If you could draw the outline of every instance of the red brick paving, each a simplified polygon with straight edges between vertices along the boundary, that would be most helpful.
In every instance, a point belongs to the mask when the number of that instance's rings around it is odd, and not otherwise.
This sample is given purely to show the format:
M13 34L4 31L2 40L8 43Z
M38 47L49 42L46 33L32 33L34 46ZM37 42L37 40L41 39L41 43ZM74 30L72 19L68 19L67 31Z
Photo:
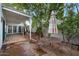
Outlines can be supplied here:
M18 42L26 41L27 39L26 40L25 36L21 35L11 35L9 36L5 39L4 45L5 44L10 44Z

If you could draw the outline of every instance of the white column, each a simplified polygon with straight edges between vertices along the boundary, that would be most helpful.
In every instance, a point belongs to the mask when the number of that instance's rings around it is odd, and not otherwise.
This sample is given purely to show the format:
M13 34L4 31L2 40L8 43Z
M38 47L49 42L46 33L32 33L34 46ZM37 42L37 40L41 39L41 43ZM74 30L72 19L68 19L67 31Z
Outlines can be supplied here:
M32 23L32 18L30 16L30 27L29 25L30 33L30 40L31 38L31 31L32 25L31 27Z

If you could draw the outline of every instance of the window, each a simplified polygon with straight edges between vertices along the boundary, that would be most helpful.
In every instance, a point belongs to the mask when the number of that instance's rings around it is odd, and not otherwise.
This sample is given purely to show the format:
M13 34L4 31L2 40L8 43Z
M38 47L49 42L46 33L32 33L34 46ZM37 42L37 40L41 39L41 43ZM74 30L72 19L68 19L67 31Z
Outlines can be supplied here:
M18 28L19 33L21 33L21 26L19 26L19 30Z
M12 34L10 33L14 34L17 33L21 33L23 31L22 26L12 25L8 25L8 33Z
M17 26L13 26L13 33L16 33L17 31Z
M8 26L8 33L12 33L12 26Z

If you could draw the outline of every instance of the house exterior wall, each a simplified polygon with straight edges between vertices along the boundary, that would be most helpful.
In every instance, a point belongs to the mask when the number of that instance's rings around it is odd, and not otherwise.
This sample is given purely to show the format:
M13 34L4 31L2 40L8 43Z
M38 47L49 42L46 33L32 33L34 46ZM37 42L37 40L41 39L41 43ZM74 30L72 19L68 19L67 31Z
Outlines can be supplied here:
M1 20L2 15L2 11L1 4L0 5L0 50L2 46L2 42L3 32L3 24Z

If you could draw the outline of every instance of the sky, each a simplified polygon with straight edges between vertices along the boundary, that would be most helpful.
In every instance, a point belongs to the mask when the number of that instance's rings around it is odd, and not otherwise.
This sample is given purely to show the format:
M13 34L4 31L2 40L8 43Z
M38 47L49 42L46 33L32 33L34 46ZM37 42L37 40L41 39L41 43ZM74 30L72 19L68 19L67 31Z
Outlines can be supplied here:
M64 16L66 16L67 12L66 8L64 8ZM74 12L77 13L77 10L75 6L74 8ZM79 3L77 3L78 7L78 11L79 9ZM70 3L69 2L69 4L70 4ZM65 4L64 3L64 5L65 5Z

